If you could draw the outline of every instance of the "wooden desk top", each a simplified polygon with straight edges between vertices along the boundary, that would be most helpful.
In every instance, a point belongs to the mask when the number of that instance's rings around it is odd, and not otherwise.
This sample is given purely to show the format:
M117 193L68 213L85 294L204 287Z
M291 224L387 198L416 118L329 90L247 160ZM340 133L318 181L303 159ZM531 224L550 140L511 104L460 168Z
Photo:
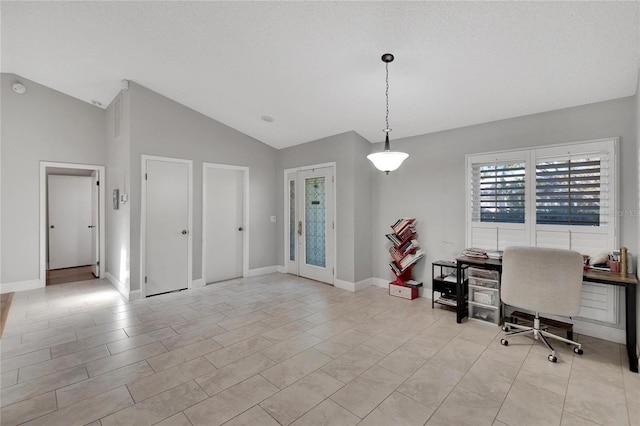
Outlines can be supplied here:
M584 281L617 285L625 285L630 284L635 285L639 284L638 278L632 274L623 274L593 269L583 270ZM494 269L502 268L502 261L497 259L491 259L462 256L455 259L456 261L468 264L483 266Z

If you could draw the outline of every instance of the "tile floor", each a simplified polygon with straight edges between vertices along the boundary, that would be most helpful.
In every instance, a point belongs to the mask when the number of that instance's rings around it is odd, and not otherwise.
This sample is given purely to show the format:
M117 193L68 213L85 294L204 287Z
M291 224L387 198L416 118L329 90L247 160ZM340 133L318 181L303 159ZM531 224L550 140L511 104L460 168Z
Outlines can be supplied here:
M169 294L127 304L107 281L93 280L16 293L1 344L1 425L72 425L343 425L543 425L640 424L640 376L630 372L623 346L580 335L586 353L581 358L562 345L557 365L546 361L546 349L527 338L513 339L509 347L500 346L501 332L497 327L472 321L456 325L454 313L438 308L431 310L428 298L408 301L388 296L383 288L370 288L356 294L281 273L211 285L201 289Z

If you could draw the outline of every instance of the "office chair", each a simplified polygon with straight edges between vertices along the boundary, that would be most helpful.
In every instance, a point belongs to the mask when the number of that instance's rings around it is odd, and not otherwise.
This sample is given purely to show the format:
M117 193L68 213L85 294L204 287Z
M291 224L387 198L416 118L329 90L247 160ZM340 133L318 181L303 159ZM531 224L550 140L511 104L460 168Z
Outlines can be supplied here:
M508 337L518 335L530 335L541 342L552 351L547 360L557 362L556 353L547 338L558 340L575 346L573 351L580 356L583 352L580 343L558 336L540 328L540 312L568 317L578 314L580 306L583 271L583 259L581 254L575 251L533 247L507 247L503 254L502 265L501 298L505 304L535 312L533 328L505 322L503 329L506 333L500 344L508 346ZM512 328L518 330L509 332Z

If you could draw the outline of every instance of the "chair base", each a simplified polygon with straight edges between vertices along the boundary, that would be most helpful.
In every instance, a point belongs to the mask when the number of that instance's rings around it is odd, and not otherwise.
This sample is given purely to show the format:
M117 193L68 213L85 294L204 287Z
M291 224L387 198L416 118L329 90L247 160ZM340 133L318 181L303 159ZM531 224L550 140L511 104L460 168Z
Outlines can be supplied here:
M507 346L508 342L507 338L511 336L522 335L529 335L536 340L541 341L551 352L547 359L552 362L557 362L556 352L547 339L554 339L569 344L574 345L574 353L581 355L583 354L582 345L579 343L569 339L550 333L545 329L540 327L540 320L539 313L536 312L533 321L533 327L524 326L507 322L504 323L503 330L506 332L504 338L500 340L502 345ZM507 332L512 328L518 331Z

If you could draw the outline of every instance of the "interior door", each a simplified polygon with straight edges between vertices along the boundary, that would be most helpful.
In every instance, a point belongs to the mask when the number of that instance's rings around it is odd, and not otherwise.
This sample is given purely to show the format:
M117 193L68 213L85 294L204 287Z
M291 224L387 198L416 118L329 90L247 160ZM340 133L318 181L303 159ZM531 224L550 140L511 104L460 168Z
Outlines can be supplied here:
M91 177L86 176L72 176L50 175L48 179L48 185L47 198L49 222L48 236L49 256L49 269L57 269L83 266L91 264L91 225L92 221L91 210Z
M90 227L91 241L91 262L92 272L95 277L100 277L99 264L99 208L99 200L98 171L93 171L91 178L91 223Z
M185 162L176 162L168 160L145 159L146 181L145 216L146 220L145 243L145 257L146 295L149 296L187 288L189 279L190 211L190 164Z
M334 204L333 167L328 167L299 171L297 178L298 222L296 231L298 242L298 272L300 276L332 284L334 283Z
M205 283L211 283L241 277L243 273L243 233L245 232L244 215L244 170L206 166L204 170L204 185L205 191L204 202L204 222L206 247L205 248Z

